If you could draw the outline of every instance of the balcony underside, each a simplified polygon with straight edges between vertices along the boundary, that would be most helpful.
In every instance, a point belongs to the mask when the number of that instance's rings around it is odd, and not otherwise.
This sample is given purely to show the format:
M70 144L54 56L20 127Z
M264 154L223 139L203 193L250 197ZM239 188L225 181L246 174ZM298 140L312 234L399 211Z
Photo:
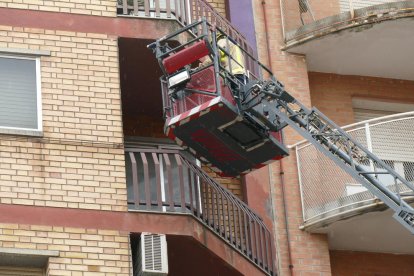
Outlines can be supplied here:
M3 223L33 225L52 225L55 227L65 227L89 229L101 229L121 231L125 233L138 233L147 232L164 234L171 236L171 240L176 241L187 241L185 247L191 248L212 259L219 260L213 264L219 266L218 270L222 272L231 272L231 274L219 274L223 275L265 275L260 269L227 244L215 234L196 220L189 216L181 215L171 215L142 212L117 212L75 209L44 207L26 206L20 205L0 204L0 219ZM195 275L193 274L177 274L180 275ZM203 252L200 252L200 247L202 247Z
M385 209L383 205L374 205L369 213L366 208L363 213L358 215L354 211L354 217L345 220L337 221L326 226L316 226L309 232L318 233L324 233L328 235L329 243L330 250L339 250L362 251L387 253L408 254L414 254L414 240L411 233L401 226L397 221L392 218L393 210Z
M412 33L414 26L414 2L410 1L391 3L355 10L355 15L352 20L350 13L343 13L316 21L287 34L288 39L286 48L287 52L306 55L309 71L332 73L346 75L357 75L410 80L414 80L414 52L411 47L414 43L414 37Z

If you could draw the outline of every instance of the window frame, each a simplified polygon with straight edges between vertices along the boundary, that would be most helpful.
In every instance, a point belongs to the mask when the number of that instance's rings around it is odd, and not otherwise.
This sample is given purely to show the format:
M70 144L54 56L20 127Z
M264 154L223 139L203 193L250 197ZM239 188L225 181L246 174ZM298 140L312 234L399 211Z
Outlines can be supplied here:
M16 53L0 53L0 58L17 59L31 60L35 61L35 65L36 69L35 72L36 76L36 97L37 119L37 128L35 129L30 128L10 127L0 125L0 134L10 134L19 135L43 137L43 123L42 119L43 117L42 102L41 79L41 66L40 61L41 55L27 55Z

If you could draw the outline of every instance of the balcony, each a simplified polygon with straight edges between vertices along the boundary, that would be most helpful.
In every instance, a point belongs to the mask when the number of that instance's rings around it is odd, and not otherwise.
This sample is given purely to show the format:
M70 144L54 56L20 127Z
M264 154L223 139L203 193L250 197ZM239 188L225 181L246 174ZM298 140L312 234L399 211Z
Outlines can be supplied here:
M313 146L307 143L302 143L296 146L297 161L300 178L303 212L304 228L312 227L341 219L371 210L373 208L383 208L382 204L373 195L346 173L332 161L321 153ZM414 111L370 120L345 127L345 130L409 181L414 181L414 150L412 142L414 138L413 126L414 122ZM382 179L392 190L410 198L414 196L405 188L395 185L393 179ZM380 172L379 168L372 168L376 171Z
M182 152L174 149L158 147L159 148L129 148L125 149L128 192L128 202L130 212L148 212L172 215L189 215L214 233L234 249L257 266L267 275L273 275L272 236L260 217L243 202L207 175L197 164L196 160Z
M286 51L293 53L306 55L309 71L340 74L345 75L357 75L409 80L414 79L411 73L414 69L414 64L412 60L414 56L411 46L414 42L411 33L414 26L414 1L374 0L331 0L327 1L313 0L281 0L282 5L283 25Z
M301 143L295 146L299 174L303 216L305 230L314 233L328 233L330 249L346 250L414 254L414 242L408 232L392 219L392 210L388 210L384 205L360 184L344 172L336 164L321 153L313 146L307 143ZM414 134L413 128L414 122L414 111L370 120L344 127L349 133L409 181L414 183L414 150L413 146ZM399 192L403 198L409 202L414 202L414 194L399 184L395 184L393 179L381 179L393 192ZM381 169L375 167L371 164L373 171L381 172ZM385 177L378 174L377 177ZM382 231L377 231L379 227Z
M178 22L181 26L185 26L194 22L200 21L202 18L206 18L208 22L218 27L229 35L240 44L242 48L246 50L250 55L255 55L254 51L245 38L226 18L217 11L205 0L118 0L117 5L117 10L118 16L134 18L142 18L164 20L172 20Z

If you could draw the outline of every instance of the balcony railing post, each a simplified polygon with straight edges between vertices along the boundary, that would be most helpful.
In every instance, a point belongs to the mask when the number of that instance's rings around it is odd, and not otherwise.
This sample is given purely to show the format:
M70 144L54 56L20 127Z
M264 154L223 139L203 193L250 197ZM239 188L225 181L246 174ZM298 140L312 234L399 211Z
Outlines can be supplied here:
M127 0L123 0L123 4L122 2L123 6L123 14L128 14L128 4Z
M132 185L134 197L134 203L137 207L138 206L140 205L139 190L138 176L137 167L137 163L133 152L129 152L129 156L131 161L132 171Z
M152 153L152 157L154 162L155 169L155 173L156 179L155 181L157 190L157 203L159 208L162 209L162 208L163 202L162 204L163 199L162 198L161 175L160 168L161 170L160 163L158 157L156 153Z
M372 152L373 152L372 140L371 135L370 126L368 122L366 123L365 124L365 129L366 139L367 149ZM371 159L370 162L370 169L372 172L376 171L376 169L374 164Z
M182 164L181 161L179 154L175 154L175 156L177 164L179 176L179 179L180 197L181 208L184 213L186 210L185 196L184 181L184 172L183 174L184 169Z
M144 4L145 16L149 17L150 15L150 5L149 1L151 0L144 0Z
M349 9L352 20L355 16L355 13L354 4L353 0L348 0L349 2Z
M190 207L191 214L193 215L195 214L194 210L193 193L193 179L190 168L187 168L188 182L189 198L190 204L189 208Z
M168 189L168 199L169 211L174 211L174 196L173 185L172 168L170 159L168 155L164 153L163 156L166 166L167 173Z
M199 178L198 180L195 174L194 175L194 183L195 197L196 205L197 217L200 218L201 218L202 210L202 197L201 192Z
M146 205L147 209L150 209L152 204L151 199L151 195L149 177L149 170L147 158L145 153L141 153L141 158L143 166L144 172L144 187L145 193Z
M301 166L300 155L298 149L299 146L297 146L295 147L295 151L297 162L297 166L298 172L301 172ZM302 200L304 197L305 199L304 195L303 182L302 183L301 173L298 173L299 187ZM304 202L305 201L301 200L302 214L303 220L306 221L305 210Z
M209 200L209 192L207 184L206 186L203 180L201 180L200 183L201 183L200 185L201 189L200 189L202 201L202 216L205 223L209 225L209 218L210 210L208 202Z
M246 247L243 242L243 238L245 241L246 239L244 236L242 221L241 211L239 207L237 207L238 224L239 228L238 230L239 232L239 239L240 245L239 243L240 249L243 253L246 249Z
M166 16L167 18L171 18L171 3L170 1L172 0L166 0Z

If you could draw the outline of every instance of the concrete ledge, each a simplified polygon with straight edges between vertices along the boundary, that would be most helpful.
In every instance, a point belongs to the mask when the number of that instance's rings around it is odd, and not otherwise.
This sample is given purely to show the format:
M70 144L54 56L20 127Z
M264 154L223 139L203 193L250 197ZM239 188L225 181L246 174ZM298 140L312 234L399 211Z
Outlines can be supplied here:
M262 270L241 254L193 217L188 215L173 215L161 213L135 212L118 212L64 208L44 207L4 204L0 204L0 223L9 223L16 224L56 226L89 229L100 229L121 231L129 233L138 233L147 232L190 237L209 250L225 262L243 275L254 276L260 276L267 275ZM41 256L38 262L45 261L51 256ZM0 253L0 260L4 259Z
M35 137L39 137L39 138L43 137L43 131L34 130L20 129L8 129L0 127L0 134L13 135L31 136ZM1 51L0 53L1 55Z
M309 221L308 221L301 226L300 229L312 233L324 233L322 229L331 225L339 221L345 220L372 212L380 212L390 209L383 202L377 199L370 199L372 200L367 200L355 204L354 208L348 209L345 207L332 211L330 211L322 215L316 217ZM414 201L414 196L409 196L404 198L409 204L413 205Z
M0 46L0 54L19 55L39 56L50 56L51 54L51 52L47 50L35 50L29 49L11 48L1 48Z
M414 1L402 1L400 2L395 2L370 6L365 8L356 9L354 13L354 17L352 17L350 12L346 12L327 17L305 25L295 30L288 31L286 34L286 45L282 50L288 50L297 46L305 43L314 39L346 29L357 27L362 25L379 23L383 21L407 17L414 17Z
M47 266L48 258L51 257L59 257L59 251L41 250L22 249L12 248L0 248L0 266L7 266L26 267L43 268Z

